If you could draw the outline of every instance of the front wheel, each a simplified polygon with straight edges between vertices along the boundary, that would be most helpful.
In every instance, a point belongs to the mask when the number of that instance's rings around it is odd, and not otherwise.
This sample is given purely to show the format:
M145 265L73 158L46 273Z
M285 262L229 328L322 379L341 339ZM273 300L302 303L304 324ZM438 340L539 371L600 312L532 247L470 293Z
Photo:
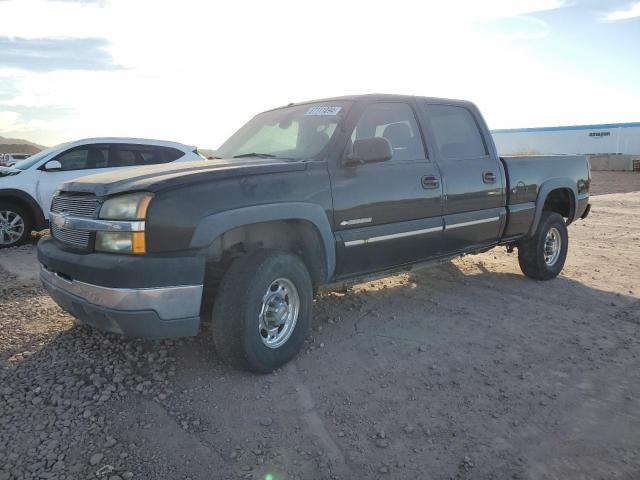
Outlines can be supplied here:
M281 251L264 249L247 254L234 261L224 275L217 292L212 315L212 329L214 345L222 360L236 367L262 373L268 373L289 361L300 349L310 328L313 297L311 278L303 262L295 255Z
M31 216L27 210L20 206L7 202L0 202L0 248L6 248L21 245L27 242L31 236L32 226Z
M518 257L520 268L525 275L536 280L548 280L557 277L563 268L566 259L568 248L568 233L566 223L560 214L548 211L544 211L534 235L528 239L518 243Z

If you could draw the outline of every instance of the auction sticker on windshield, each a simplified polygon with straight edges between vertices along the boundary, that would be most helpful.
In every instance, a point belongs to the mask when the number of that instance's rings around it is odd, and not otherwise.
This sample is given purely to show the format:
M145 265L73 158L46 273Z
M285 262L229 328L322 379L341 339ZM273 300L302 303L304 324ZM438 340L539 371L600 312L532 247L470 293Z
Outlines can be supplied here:
M337 115L340 111L342 107L336 106L316 106L308 109L308 111L304 114L307 115L326 116L330 116Z

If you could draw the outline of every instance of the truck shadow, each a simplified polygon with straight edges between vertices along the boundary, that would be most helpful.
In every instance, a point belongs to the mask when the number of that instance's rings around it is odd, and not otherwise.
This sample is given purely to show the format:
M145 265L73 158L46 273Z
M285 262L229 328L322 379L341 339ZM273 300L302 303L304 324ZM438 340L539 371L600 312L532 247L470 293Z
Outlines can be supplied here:
M640 300L633 297L596 289L564 276L545 282L534 281L521 274L490 271L479 258L471 271L464 271L453 262L389 278L362 283L342 290L320 294L316 297L312 330L303 348L303 359L332 344L344 347L356 336L374 336L412 344L432 343L438 339L447 340L442 335L448 331L457 335L456 329L505 329L504 334L522 328L526 331L536 325L551 322L560 330L572 329L577 323L594 321L604 324L621 321L640 326ZM218 358L209 340L210 332L205 329L179 356L195 376L215 366L226 371L229 375L243 377L247 374L227 369ZM541 315L545 317L544 322L540 322Z
M465 325L469 328L504 328L510 330L515 326L525 327L526 322L538 323L541 315L545 315L547 320L554 319L560 328L570 318L574 323L590 318L594 320L619 319L640 324L640 300L632 297L596 289L575 280L562 276L547 282L533 281L520 274L489 271L480 259L470 271L463 271L454 263L421 270L404 276L404 281L391 286L384 282L372 282L355 287L345 295L333 293L319 299L315 311L324 312L327 319L340 314L343 304L360 315L348 315L344 318L355 320L355 332L361 334L382 335L415 343L434 339L433 332L451 322L450 329L457 325ZM316 318L314 325L322 322L322 318Z

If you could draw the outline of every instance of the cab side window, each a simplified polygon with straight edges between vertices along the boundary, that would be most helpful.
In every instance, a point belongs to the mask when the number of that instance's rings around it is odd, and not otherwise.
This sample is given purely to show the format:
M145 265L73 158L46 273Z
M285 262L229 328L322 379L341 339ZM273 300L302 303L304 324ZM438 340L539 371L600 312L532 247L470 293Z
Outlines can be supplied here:
M392 148L392 160L424 160L426 157L420 132L413 111L409 105L404 103L377 103L367 107L363 113L354 130L351 138L352 142L356 140L372 137L381 137L388 140Z
M463 107L446 105L427 105L427 110L433 134L438 148L442 157L447 160L488 156L487 149L476 121L470 111Z
M108 146L96 145L77 148L66 152L55 158L61 165L61 171L67 171L105 168L109 166L109 150Z
M113 166L121 167L132 166L141 166L168 163L180 158L184 153L176 149L168 147L151 146L145 145L119 145L117 148L118 151L117 160Z

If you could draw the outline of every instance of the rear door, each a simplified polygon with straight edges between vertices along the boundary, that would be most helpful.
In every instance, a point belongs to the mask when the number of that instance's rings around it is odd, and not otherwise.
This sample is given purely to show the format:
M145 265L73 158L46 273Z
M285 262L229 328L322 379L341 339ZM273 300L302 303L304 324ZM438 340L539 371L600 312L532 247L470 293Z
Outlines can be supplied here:
M442 237L441 197L442 191L438 167L427 158L423 139L413 106L403 102L380 102L369 104L359 111L352 124L349 141L371 137L382 137L387 139L392 146L393 158L385 162L354 166L346 166L339 162L330 170L334 205L334 219L338 242L338 267L337 276L347 276L375 271L435 256L440 252Z
M478 112L472 106L466 105L425 103L427 136L432 139L437 160L443 178L444 190L444 253L451 253L471 249L496 242L506 217L504 186L505 182L499 160L486 140L482 132L487 130Z

